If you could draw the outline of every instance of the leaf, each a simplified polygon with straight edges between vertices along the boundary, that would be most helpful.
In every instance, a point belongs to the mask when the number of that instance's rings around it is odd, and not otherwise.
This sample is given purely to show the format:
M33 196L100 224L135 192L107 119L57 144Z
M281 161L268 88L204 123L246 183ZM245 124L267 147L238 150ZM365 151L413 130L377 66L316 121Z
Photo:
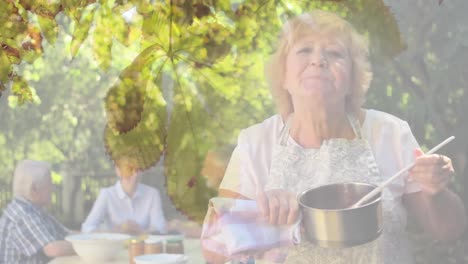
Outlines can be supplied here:
M55 20L47 17L44 17L38 14L37 18L43 33L49 43L54 44L57 38L58 30L58 26Z
M149 43L153 43L157 42L166 46L169 46L168 40L169 32L169 15L168 8L160 5L155 5L155 11L148 14L143 21L142 28L142 35L145 41Z
M206 180L207 187L215 190L218 189L223 178L232 153L235 147L235 144L230 144L211 150L207 153L203 162L203 166L201 174Z
M5 83L8 81L8 77L11 72L11 64L7 54L5 53L3 49L0 49L0 83Z
M106 97L106 111L108 119L108 126L113 129L115 133L127 133L138 125L142 118L143 107L145 100L146 87L151 83L152 78L150 69L154 61L162 56L162 53L158 53L160 50L157 45L153 45L141 53L127 68L123 70L119 77L119 82L110 89Z
M172 80L175 84L172 100L172 106L171 118L168 130L167 147L164 166L167 179L167 191L176 208L190 218L200 223L203 221L209 199L216 195L217 184L222 176L220 171L226 164L216 165L216 173L212 173L213 165L209 164L212 160L208 158L209 153L217 152L232 143L233 135L237 133L233 127L240 126L236 116L242 116L244 120L246 108L238 108L239 104L231 103L223 99L223 95L218 93L215 89L225 86L226 82L207 83L202 81L205 74L200 71L189 69L190 65L180 62L174 69ZM234 115L228 115L233 108L240 112ZM234 82L242 82L242 79L226 78ZM215 74L207 76L209 80ZM204 68L208 73L211 68ZM220 120L230 120L225 123Z
M141 39L142 34L141 29L141 28L130 27L129 30L127 38L128 43L135 43L135 42L139 43Z
M112 32L112 24L109 23L111 14L106 5L102 5L99 14L96 19L96 23L93 34L93 48L94 56L98 63L101 69L106 71L110 66L112 57L111 52L112 43L113 39Z
M129 132L125 133L120 133L111 128L108 123L105 130L104 138L107 152L114 161L125 156L131 156L136 159L138 169L145 170L156 164L159 160L164 149L166 134L166 113L165 102L160 92L160 88L156 86L150 81L143 93L145 103L142 115L141 122Z
M12 91L13 95L17 98L18 104L20 106L27 102L32 102L33 100L33 94L31 88L25 80L19 76L14 76L12 79Z
M368 0L364 0L360 3L355 1L345 1L344 4L348 10L346 19L351 22L356 29L362 34L368 32L369 36L369 40L370 52L373 57L380 60L387 60L395 56L404 50L406 46L401 36L395 16L389 6L388 6L382 1Z
M42 45L42 36L39 28L30 25L27 32L25 36L19 35L16 40L20 47L19 51L21 59L29 63L31 63L35 60L42 55L43 50Z
M16 37L17 35L27 31L27 23L25 19L20 15L20 11L18 8L8 1L0 1L0 41L4 43L6 39L11 39Z
M68 16L75 22L79 22L82 17L83 17L83 13L87 13L90 9L95 9L98 5L95 0L61 0L61 5L64 13Z
M24 8L25 9L41 16L46 17L53 20L57 14L61 11L61 6L59 1L41 0L19 0L19 2Z
M94 8L91 8L86 10L86 12L83 12L79 20L75 24L74 32L73 32L72 36L71 48L70 46L72 57L75 57L84 40L87 38L89 31L94 19Z
M3 82L0 82L0 99L2 95L2 94L6 89L6 88Z
M209 147L213 145L212 138L207 138L204 131L207 127L204 125L211 119L204 115L199 103L193 101L192 111L188 112L183 99L175 97L174 107L171 116L171 121L168 129L167 146L167 151L164 162L165 172L167 180L167 192L176 208L195 221L201 223L207 209L208 200L215 195L214 189L210 189L201 173L204 157Z
M156 9L154 8L160 4L158 3L153 3L153 1L145 0L142 0L138 1L133 1L136 2L137 12L143 15L144 15L148 14Z
M110 19L112 20L112 24L113 26L111 27L112 31L112 35L119 41L123 44L128 47L131 43L129 40L130 31L130 27L125 21L123 17L119 15L113 15Z

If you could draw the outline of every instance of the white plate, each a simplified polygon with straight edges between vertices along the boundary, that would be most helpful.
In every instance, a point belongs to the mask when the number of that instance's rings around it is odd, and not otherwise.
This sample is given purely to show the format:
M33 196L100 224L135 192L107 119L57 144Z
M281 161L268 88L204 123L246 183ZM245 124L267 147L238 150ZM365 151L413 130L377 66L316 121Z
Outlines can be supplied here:
M183 264L187 263L188 259L188 257L184 255L180 254L152 254L148 255L141 255L134 258L136 264Z

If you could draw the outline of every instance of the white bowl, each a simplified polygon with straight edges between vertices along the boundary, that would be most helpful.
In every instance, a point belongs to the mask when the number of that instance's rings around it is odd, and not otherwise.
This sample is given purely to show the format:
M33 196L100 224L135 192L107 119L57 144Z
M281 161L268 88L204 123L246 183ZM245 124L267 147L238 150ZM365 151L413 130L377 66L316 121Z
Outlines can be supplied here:
M113 260L119 251L120 252L124 247L124 242L130 238L130 236L125 234L109 233L93 233L89 234L77 234L68 236L64 239L72 243L73 247L76 252L85 262L90 263L99 263Z
M148 236L146 240L147 240L148 242L153 241L157 242L162 241L164 244L168 242L166 241L173 240L178 240L183 241L185 238L185 236L181 234L168 234L164 235L152 235Z
M134 258L135 262L135 264L183 264L187 263L188 259L188 257L184 255L180 254L150 254L148 255L141 255Z

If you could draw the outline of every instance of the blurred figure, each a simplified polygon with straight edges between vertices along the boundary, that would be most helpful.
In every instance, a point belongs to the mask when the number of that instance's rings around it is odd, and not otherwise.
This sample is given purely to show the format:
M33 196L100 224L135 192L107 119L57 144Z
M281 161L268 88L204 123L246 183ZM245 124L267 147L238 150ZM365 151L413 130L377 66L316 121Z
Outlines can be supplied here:
M194 238L199 239L201 235L202 228L201 225L193 221L189 220L183 220L176 218L175 218L168 222L168 229L170 233L176 232L179 233L183 234L186 238Z
M0 219L0 263L20 263L24 264L33 263L47 263L51 258L60 256L73 255L74 251L71 244L63 239L70 232L51 215L44 210L51 203L51 195L54 189L51 177L50 165L45 162L29 160L22 160L17 166L14 173L13 186L14 199L9 203Z
M101 231L125 233L135 235L145 233L167 233L166 226L166 221L162 207L160 195L158 190L150 186L140 183L140 172L137 167L136 162L133 158L126 156L115 161L115 169L119 179L115 185L102 189L91 211L82 226L82 232L90 232Z

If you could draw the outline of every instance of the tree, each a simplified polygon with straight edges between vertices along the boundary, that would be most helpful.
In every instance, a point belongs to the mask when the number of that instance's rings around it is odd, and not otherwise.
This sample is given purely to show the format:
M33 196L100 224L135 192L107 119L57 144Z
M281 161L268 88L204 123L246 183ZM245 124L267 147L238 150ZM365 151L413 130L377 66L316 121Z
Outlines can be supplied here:
M234 143L239 129L259 121L274 112L269 92L263 80L263 65L272 51L276 36L283 21L308 9L320 8L337 12L349 19L364 33L372 35L373 58L380 60L394 56L403 48L395 22L388 8L381 1L312 1L308 2L290 1L240 1L233 4L229 1L170 1L164 2L103 0L99 1L62 1L51 4L47 1L9 1L3 4L9 15L2 18L8 22L20 20L19 24L5 23L7 35L1 41L6 48L3 56L11 60L4 65L11 65L23 60L35 61L43 52L43 38L53 44L56 40L58 31L57 14L62 14L73 21L69 30L73 40L69 43L71 55L75 57L86 39L90 40L94 57L102 70L109 70L114 60L112 53L118 43L128 46L136 41L139 45L140 54L119 73L119 79L109 90L105 98L107 121L104 139L108 154L114 159L129 153L138 157L140 169L146 169L155 165L163 154L169 193L177 207L198 221L203 219L208 199L215 194L215 186L207 186L205 177L200 174L206 154ZM17 72L4 69L1 81L9 80L13 83L11 101L20 105L33 100L34 92ZM31 23L26 14L35 14L38 24Z

